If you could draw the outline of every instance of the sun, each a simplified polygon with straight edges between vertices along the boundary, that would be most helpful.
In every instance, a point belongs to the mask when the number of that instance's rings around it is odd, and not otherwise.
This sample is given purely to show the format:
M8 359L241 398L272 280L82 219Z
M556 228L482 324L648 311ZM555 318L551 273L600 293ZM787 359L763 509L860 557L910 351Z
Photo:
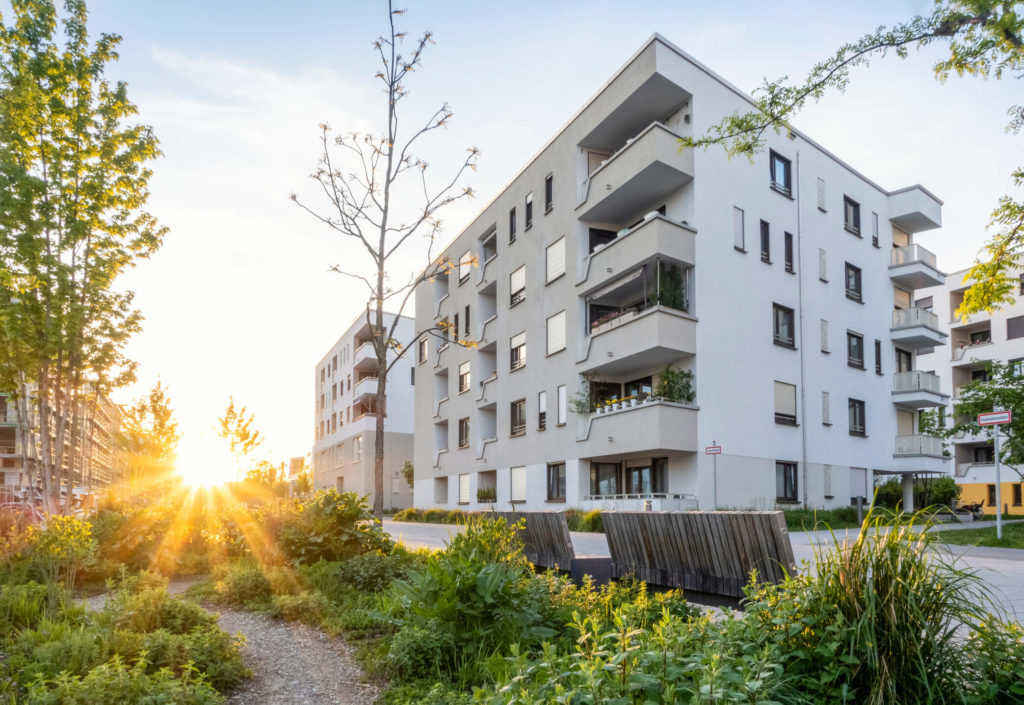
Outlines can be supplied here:
M238 479L235 459L226 448L224 442L211 432L208 436L193 436L184 438L177 454L175 469L186 484L192 487L207 487L224 484Z

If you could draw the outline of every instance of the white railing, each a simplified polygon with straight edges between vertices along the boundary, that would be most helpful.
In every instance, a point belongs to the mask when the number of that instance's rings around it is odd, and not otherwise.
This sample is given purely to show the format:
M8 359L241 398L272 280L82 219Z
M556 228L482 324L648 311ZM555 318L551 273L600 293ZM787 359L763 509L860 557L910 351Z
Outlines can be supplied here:
M487 340L487 334L486 336L488 326L497 320L497 313L494 313L484 320L481 325L481 329L479 343L480 344Z
M477 286L485 283L488 266L497 258L497 252L484 259L483 263L480 267L480 275L477 282Z
M926 309L914 307L907 309L898 309L893 311L892 328L895 329L919 326L923 326L934 330L939 331L939 319L937 315Z
M497 371L493 372L487 377L479 381L480 389L480 395L477 399L477 401L484 401L486 397L486 393L487 385L497 379Z
M956 477L964 478L970 471L975 470L985 473L990 473L994 474L995 467L994 463L958 463L955 472Z
M443 404L449 401L449 397L445 396L435 402L434 417L437 418L441 416L441 408Z
M986 341L984 342L959 346L953 349L952 356L952 361L961 361L970 352L974 352L977 348L981 348L993 345L992 341Z
M449 299L450 294L446 291L442 297L436 301L435 312L435 319L441 318L441 310L443 305L445 301Z
M943 440L934 436L918 434L911 435L896 435L895 440L895 446L894 455L898 457L911 456L932 456L939 457L943 455Z
M941 394L939 377L933 373L914 370L915 371L900 372L893 375L893 392L896 393L921 391Z
M920 245L913 244L908 246L894 248L891 257L891 265L896 266L908 264L916 262L921 262L934 269L937 268L937 264L936 255Z
M699 503L695 495L670 493L626 494L610 494L586 495L582 500L599 509L637 511L696 511L699 507Z

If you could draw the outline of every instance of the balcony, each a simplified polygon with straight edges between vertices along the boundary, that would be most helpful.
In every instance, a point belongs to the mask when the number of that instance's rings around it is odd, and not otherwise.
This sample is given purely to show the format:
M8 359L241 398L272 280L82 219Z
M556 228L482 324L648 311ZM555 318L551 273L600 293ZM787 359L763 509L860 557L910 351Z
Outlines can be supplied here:
M981 342L962 345L955 345L951 353L951 362L953 367L968 367L992 360L998 356L998 351L991 340Z
M904 232L909 233L915 233L941 227L941 216L942 202L922 187L917 185L892 192L889 197L890 217L891 223Z
M696 319L684 312L658 304L644 310L624 312L611 320L607 320L594 327L587 341L585 355L578 362L580 372L613 375L625 375L667 365L682 358L696 354Z
M899 435L895 436L894 457L898 458L915 457L924 457L941 458L945 457L943 451L943 442L941 438L928 435L915 434L913 435Z
M694 407L672 402L649 400L621 409L591 414L577 437L580 457L595 458L605 456L619 456L630 453L681 452L696 452L698 448L697 424L699 411Z
M933 373L914 370L914 371L894 373L893 380L892 397L895 404L899 406L914 409L944 406L948 401L948 396L940 392L940 378Z
M917 289L941 285L945 280L945 275L937 269L936 257L933 253L918 244L893 249L889 268L890 278L898 285L906 289Z
M376 370L379 366L376 351L372 341L367 341L355 348L353 355L353 366L355 370L361 371Z
M909 309L898 309L893 312L891 335L893 342L903 346L918 349L934 347L945 344L947 336L940 328L938 316L928 310L914 307Z
M580 220L594 222L615 223L622 222L647 208L654 207L668 195L692 181L694 172L694 158L692 149L681 150L678 135L659 123L653 123L606 160L590 175L584 187L584 195L577 207Z
M688 226L676 223L658 214L648 216L641 224L629 229L622 229L612 241L598 247L588 256L577 285L585 283L594 287L602 286L623 272L637 268L662 256L692 266L695 262L695 243L696 231Z
M994 481L994 475L995 467L994 463L963 462L956 465L955 474L957 478L965 478L970 482L982 482L989 483ZM1006 481L1007 477L1006 473L1007 469L1004 466L1002 480Z
M358 379L353 389L353 400L357 402L371 397L375 397L377 393L377 389L378 381L376 376L367 376L360 379Z

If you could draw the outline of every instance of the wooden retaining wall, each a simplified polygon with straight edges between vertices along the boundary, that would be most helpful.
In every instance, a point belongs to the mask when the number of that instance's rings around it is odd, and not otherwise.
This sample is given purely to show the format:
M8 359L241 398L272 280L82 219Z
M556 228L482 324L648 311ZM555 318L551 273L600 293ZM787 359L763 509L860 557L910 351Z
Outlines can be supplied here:
M574 556L574 551L565 516L562 512L493 512L493 515L504 518L510 525L525 519L525 526L519 532L519 536L524 542L524 551L528 559L536 565L551 568L556 566L567 571L571 569Z
M783 513L779 511L759 512L611 512L601 513L612 561L612 577L617 578L632 574L648 583L740 598L751 571L756 569L759 582L780 582L785 570L795 571L795 561Z

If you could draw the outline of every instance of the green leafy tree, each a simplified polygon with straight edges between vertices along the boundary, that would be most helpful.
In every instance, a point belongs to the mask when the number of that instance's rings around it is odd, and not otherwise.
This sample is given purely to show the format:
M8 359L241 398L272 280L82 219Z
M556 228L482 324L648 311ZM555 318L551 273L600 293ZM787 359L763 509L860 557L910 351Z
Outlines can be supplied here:
M999 79L1024 77L1024 4L1018 0L937 0L931 13L888 27L882 27L840 47L834 54L815 65L801 82L790 82L788 77L764 82L753 94L754 109L730 115L710 127L704 135L682 139L684 146L703 148L715 145L724 147L728 154L752 156L765 148L767 133L788 130L790 120L801 108L835 90L843 91L849 83L853 69L867 66L871 60L893 55L905 59L912 49L942 45L944 51L933 67L934 77L942 82L952 75ZM1024 200L1004 194L990 216L990 240L964 280L972 282L957 313L964 317L979 311L990 311L1015 300L1015 273L1024 265ZM1024 128L1024 105L1009 106L1007 131L1016 134ZM1024 188L1024 165L1013 172L1012 181L1018 191Z
M402 476L410 488L412 488L414 484L414 464L409 460L405 460L401 469Z
M52 0L12 0L10 25L0 16L0 386L15 391L23 464L31 475L37 472L49 503L57 501L61 484L71 485L73 472L82 468L83 428L91 399L132 379L134 366L124 355L125 342L140 328L141 316L133 306L133 293L115 286L119 275L158 248L166 232L144 208L149 197L150 161L159 155L157 140L149 127L131 122L137 111L122 82L112 83L104 75L109 64L117 59L118 34L103 34L92 43L87 32L87 10L82 0L66 0L61 14Z
M961 388L959 397L954 405L952 426L941 431L942 435L948 438L962 434L975 434L994 438L994 429L1000 429L1000 462L1013 469L1024 481L1024 366L1020 363L1003 363L993 361L986 363L988 372L987 379L974 380ZM998 427L980 426L977 420L978 414L996 410L1012 410L1012 423Z
M218 436L228 443L229 449L239 467L252 452L262 445L263 441L262 433L255 426L255 416L244 406L237 406L232 396L225 410L224 415L218 418Z
M148 394L124 409L120 431L117 437L119 454L129 485L134 487L146 482L164 479L173 468L176 448L180 438L177 421L166 390L162 383L158 382L151 388Z
M438 185L431 184L427 162L413 155L423 137L448 126L454 113L445 103L411 128L398 118L408 93L408 78L421 68L423 52L433 40L431 32L424 32L407 53L400 48L408 33L396 28L395 19L406 11L393 9L387 0L387 31L372 44L381 65L375 76L383 88L386 119L379 134L340 133L334 136L330 127L322 123L320 135L321 157L311 176L326 202L322 212L292 194L292 200L344 241L354 243L372 268L369 275L334 265L331 270L365 284L367 297L365 313L377 361L375 407L375 437L373 513L379 519L384 511L384 422L388 376L395 364L424 335L466 347L474 346L447 322L418 331L410 342L395 339L397 324L418 285L449 274L455 265L444 257L434 258L433 249L442 230L440 212L452 203L473 196L472 189L458 185L466 171L475 168L479 150L470 147L450 178L442 179ZM401 285L393 285L389 279L408 257L407 251L425 239L427 265ZM384 307L396 314L391 324L385 326ZM474 266L475 259L460 266Z

